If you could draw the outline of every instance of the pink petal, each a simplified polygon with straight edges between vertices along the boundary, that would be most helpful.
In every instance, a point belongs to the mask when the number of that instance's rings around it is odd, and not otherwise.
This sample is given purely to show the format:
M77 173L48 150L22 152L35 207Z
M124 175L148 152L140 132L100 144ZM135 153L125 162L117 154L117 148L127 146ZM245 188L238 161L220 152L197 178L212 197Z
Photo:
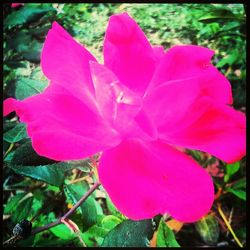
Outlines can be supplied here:
M152 89L161 84L165 82L171 81L182 80L195 77L200 77L202 89L205 95L208 95L215 99L219 102L230 104L232 104L232 98L231 87L229 82L210 62L211 58L214 53L212 50L199 46L191 45L187 45L185 46L175 46L169 49L161 61L155 72L154 76L150 84L149 89Z
M145 113L139 112L142 106L142 101L140 96L132 91L127 87L121 83L119 81L115 75L106 67L96 62L91 62L90 65L94 86L95 90L95 94L99 109L103 117L108 121L109 121L111 126L121 133L124 138L137 136L142 137L148 138L155 137L156 129L152 123L149 119Z
M5 100L4 99L3 106L3 116L5 116L9 114L15 110L15 105L17 101L17 100L13 98L9 98Z
M58 161L67 160L74 160L83 158L116 145L120 142L120 138L117 132L113 129L100 117L98 113L94 113L86 104L71 94L70 92L55 84L51 84L42 94L30 97L22 101L15 101L15 110L21 121L27 123L28 135L31 137L33 146L38 154ZM11 109L9 108L7 104L6 110Z
M162 46L154 46L153 49L156 59L158 63L162 60L160 59L163 59L165 54L164 49L164 47Z
M158 129L159 137L164 139L170 143L191 149L195 149L207 152L226 162L231 163L240 160L246 153L246 119L244 114L226 105L217 102L207 97L201 97L194 102L189 108L187 112L181 116L176 116L176 119L172 120L165 120L165 124L161 125Z
M131 219L138 220L150 218L158 214L168 213L176 219L185 222L193 222L198 220L207 213L208 213L212 205L214 198L214 192L213 183L211 178L204 169L203 169L190 157L166 144L159 142L147 143L137 140L128 140L123 142L118 146L103 153L101 157L98 169L100 180L116 207L125 215Z
M158 127L164 124L168 121L169 125L176 121L188 112L190 107L196 100L200 95L202 91L201 90L200 79L196 77L185 79L183 80L169 81L153 89L146 94L143 101L143 110L150 115L153 122Z
M89 106L95 107L93 96L94 92L89 66L89 61L96 61L96 59L81 45L72 38L69 33L60 26L57 22L53 22L52 28L49 31L45 41L41 56L41 66L44 73L54 84L58 84L68 90L73 94L81 99Z
M156 60L153 49L145 36L143 32L137 24L127 13L110 16L109 22L104 41L104 59L105 65L113 71L121 82L135 92L141 95L143 94L152 76L155 69L155 64Z

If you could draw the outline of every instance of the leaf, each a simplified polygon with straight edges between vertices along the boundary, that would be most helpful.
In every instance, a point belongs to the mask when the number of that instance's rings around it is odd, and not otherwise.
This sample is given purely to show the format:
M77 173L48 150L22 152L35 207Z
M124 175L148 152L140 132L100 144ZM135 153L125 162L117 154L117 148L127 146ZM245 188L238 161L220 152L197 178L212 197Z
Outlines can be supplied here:
M28 60L32 62L39 63L40 61L40 55L43 44L39 42L34 38L30 35L29 31L25 30L20 30L22 31L17 32L14 36L10 37L8 41L8 45L19 53L24 57L24 59Z
M102 222L102 227L108 230L111 230L123 221L117 217L113 215L108 215L103 218L101 224Z
M26 132L26 124L22 123L18 123L15 127L8 131L3 134L3 139L6 141L10 143L14 143L19 141L23 139L28 137L27 133Z
M228 181L231 177L232 176L240 169L240 162L236 162L232 164L227 164L226 167L226 174L224 176L224 182L228 182Z
M38 155L34 150L32 146L30 139L29 141L28 141L17 148L14 152L14 153L13 157L11 161L11 165L22 165L26 166L45 165L52 163L55 163L55 161Z
M152 238L153 234L153 227L152 220L143 220L139 221L128 220L124 221L118 225L106 235L103 242L101 246L104 247L145 247L149 246L149 240Z
M96 242L99 245L101 245L105 236L106 236L109 231L108 230L101 227L97 225L92 225L87 231L82 234L82 237L85 243L88 247L91 247L96 246Z
M59 238L60 238L64 240L71 240L76 238L77 236L64 224L60 224L60 225L50 228L50 230L53 234Z
M180 246L177 241L176 242L175 236L172 230L168 227L163 218L162 218L159 225L157 232L157 236L156 241L157 247L180 247Z
M246 187L246 177L245 177L241 179L232 185L231 188L236 189L241 189L241 188L245 189Z
M35 21L39 19L44 15L50 11L55 11L54 8L51 7L41 8L41 6L38 8L32 6L24 5L25 6L17 11L15 11L8 15L6 19L4 21L4 27L6 27L10 28L14 26L23 24Z
M195 223L195 227L201 238L206 244L213 246L217 244L220 232L218 223L217 219L213 216L212 215L208 215L204 217L199 221Z
M14 223L17 223L24 219L27 219L30 214L30 213L32 206L33 201L33 197L27 196L27 198L22 200L18 205L16 208L14 213L13 213L11 218Z
M11 165L10 167L15 173L30 177L34 179L48 183L52 185L60 187L64 182L65 177L64 173L67 171L72 170L72 166L66 163L60 162L61 163L50 164L52 165L33 166L29 166Z
M97 219L97 213L96 202L92 195L79 206L78 211L82 214L83 224L83 230L85 230L96 223ZM85 182L80 182L72 184L66 185L64 187L65 194L68 199L75 205L88 190L89 189L89 185Z
M246 201L246 192L242 190L235 189L229 188L227 188L227 191L230 192L239 198Z
M40 93L47 87L48 83L44 81L31 79L27 78L21 78L17 80L16 85L15 95L17 99L22 100L30 96L32 96Z
M225 57L216 64L217 65L215 66L220 68L227 64L231 66L232 65L238 60L239 56L239 55L238 51L234 50L230 52L230 54Z
M234 20L232 21L238 20L243 21L243 18L240 18L235 15L234 14L230 9L226 8L214 8L213 10L211 9L208 14L203 16L204 17L199 18L199 21L202 22L206 23L217 22L225 20Z
M5 207L4 208L4 214L12 213L16 208L17 208L18 204L22 198L27 194L23 192L21 193L19 193L14 196L13 196L9 198L7 203Z

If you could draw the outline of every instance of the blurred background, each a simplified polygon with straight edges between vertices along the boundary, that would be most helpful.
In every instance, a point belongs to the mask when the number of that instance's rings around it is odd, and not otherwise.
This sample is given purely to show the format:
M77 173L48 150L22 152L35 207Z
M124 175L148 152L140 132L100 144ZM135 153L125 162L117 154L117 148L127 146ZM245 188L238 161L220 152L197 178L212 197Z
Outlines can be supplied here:
M215 55L212 60L214 65L228 78L232 86L235 108L245 112L246 100L246 15L244 6L240 4L115 4L37 4L30 3L13 7L9 4L3 4L3 62L3 99L14 97L21 100L27 97L41 92L48 84L40 69L40 53L47 33L53 21L60 23L70 34L87 48L99 61L103 62L102 48L103 40L109 17L116 13L127 12L133 17L143 30L152 45L163 45L165 50L175 45L186 44L196 44L215 50ZM41 226L53 220L74 204L72 200L72 192L79 195L86 190L93 178L73 190L62 188L63 183L68 185L72 178L81 178L89 175L88 170L89 162L76 163L78 172L67 167L62 177L62 182L55 184L43 177L32 176L32 174L16 169L15 166L49 166L57 163L37 155L32 149L30 140L27 136L24 124L19 124L15 114L11 114L3 120L4 135L3 140L4 162L3 189L4 215L4 241L10 237L13 226L22 219L33 219L36 226ZM218 197L230 222L241 242L245 243L245 158L231 167L205 154L192 151L188 152L205 167L213 177L217 191L221 191ZM177 231L176 224L167 225L176 233L177 240L181 246L237 246L237 243L220 216L217 208L213 208L212 215L198 225L182 225ZM92 198L95 210L97 214L91 214L87 205L81 212L95 220L88 219L87 224L81 225L82 237L88 246L99 246L109 231L124 219L105 196L101 189ZM76 236L66 232L67 228L58 227L49 232L39 234L19 243L23 246L78 246L79 243ZM105 230L99 224L100 218L113 216ZM44 204L50 199L54 200L49 208L44 210ZM150 241L151 246L157 243Z

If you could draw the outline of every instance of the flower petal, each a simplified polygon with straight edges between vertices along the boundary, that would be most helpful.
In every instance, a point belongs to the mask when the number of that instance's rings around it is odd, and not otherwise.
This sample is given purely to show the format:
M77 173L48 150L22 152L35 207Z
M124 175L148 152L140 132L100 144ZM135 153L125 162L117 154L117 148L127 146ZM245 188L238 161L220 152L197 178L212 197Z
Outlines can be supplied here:
M166 212L170 213L175 219L185 222L193 222L199 219L209 211L212 205L214 198L214 191L212 179L205 170L200 167L192 158L177 150L172 147L161 142L146 143L138 140L128 140L122 142L119 146L104 152L101 157L98 169L100 180L116 207L125 215L132 219L137 220L151 218L160 213L162 214Z
M155 64L156 60L154 52L143 32L137 24L127 13L110 16L109 22L104 41L104 59L105 65L115 73L119 80L133 91L142 95L151 79L155 68Z
M15 110L15 105L17 101L17 100L13 98L9 98L5 100L4 99L3 106L3 116L6 116Z
M95 106L94 103L95 102L93 97L94 91L89 66L89 61L96 61L96 59L81 45L72 38L69 33L60 26L57 22L53 22L52 29L49 31L45 41L41 56L41 66L44 73L54 84L58 84L66 89L76 96L81 98L88 106Z
M51 84L42 94L30 97L22 101L10 102L11 107L8 108L8 102L6 109L15 110L21 121L27 123L28 135L31 137L33 146L38 154L58 161L67 160L74 160L83 158L116 145L120 142L120 138L117 132L113 129L100 117L98 113L94 113L89 107L70 93L70 92L55 84Z
M191 149L195 149L207 152L226 162L231 163L240 160L246 153L246 119L244 114L226 105L217 102L208 97L201 97L194 102L189 108L187 112L181 116L171 120L165 120L165 124L161 125L158 129L159 137L166 140L168 142L173 144Z
M104 118L105 119L110 122L111 126L121 133L124 138L137 136L146 139L148 139L152 137L156 137L156 129L145 113L140 112L142 105L142 98L132 91L118 80L116 76L106 67L96 62L90 62L90 66L95 90L95 94L99 109Z
M153 78L148 89L153 89L161 84L165 82L171 81L182 80L195 77L200 77L201 81L202 88L205 94L210 96L215 99L219 102L228 104L232 104L233 100L232 99L231 87L229 82L210 62L211 58L214 53L212 50L199 46L191 45L186 45L184 46L175 46L168 50L156 70Z

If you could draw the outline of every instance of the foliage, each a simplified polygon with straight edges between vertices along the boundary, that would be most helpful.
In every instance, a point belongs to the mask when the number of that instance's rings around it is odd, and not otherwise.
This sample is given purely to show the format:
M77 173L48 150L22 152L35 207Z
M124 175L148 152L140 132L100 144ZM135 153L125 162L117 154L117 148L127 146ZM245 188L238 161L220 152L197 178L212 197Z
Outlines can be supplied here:
M246 25L243 4L102 4L53 4L49 3L39 4L30 3L12 9L9 4L4 4L3 43L4 60L3 71L4 75L3 98L12 97L22 99L39 93L47 87L48 83L40 68L40 54L46 35L54 20L58 21L80 42L87 46L90 51L102 62L102 43L108 19L111 14L127 11L139 24L153 45L163 45L165 49L178 44L198 44L213 49L216 53L212 61L230 81L232 86L235 107L244 110L245 104L246 69ZM24 219L31 220L34 228L40 227L52 222L67 212L83 195L98 177L93 174L93 162L89 159L71 162L56 162L36 154L27 133L25 124L19 123L15 114L10 114L3 122L3 148L4 152L3 175L3 232L4 240L10 238L14 225ZM163 218L155 226L152 220L132 221L124 217L115 207L103 189L99 188L80 206L71 219L79 228L80 234L73 233L66 225L62 224L18 242L19 246L49 247L56 246L82 246L82 240L88 246L149 246L153 233L157 232L156 246L169 246L218 245L223 243L227 246L236 246L231 236L225 232L225 224L218 219L219 215L215 207L210 215L193 225L185 225L175 236L174 229L167 226ZM241 242L245 243L245 204L246 196L245 159L240 162L226 165L222 161L215 165L224 176L213 175L216 191L223 190L217 198L224 205L226 216L230 217L230 211L235 210L230 221ZM208 170L211 165L216 163L214 158L200 152L188 152L204 167Z

